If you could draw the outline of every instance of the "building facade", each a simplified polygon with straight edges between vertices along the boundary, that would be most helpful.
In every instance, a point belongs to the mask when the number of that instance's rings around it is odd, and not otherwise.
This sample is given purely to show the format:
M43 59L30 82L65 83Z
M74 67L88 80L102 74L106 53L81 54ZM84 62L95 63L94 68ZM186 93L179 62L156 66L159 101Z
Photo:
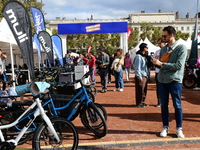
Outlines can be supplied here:
M173 13L175 12L162 13L160 9L158 12L159 13L145 13L145 11L141 11L141 13L136 13L130 14L128 18L129 22L129 27L133 28L135 30L139 29L137 30L141 31L140 24L144 22L150 23L151 24L155 27L160 27L162 28L169 25L175 27L176 31L180 31L183 33L189 33L190 35L191 36L194 31L195 22L196 20L195 16L191 18L189 18L189 13L187 13L185 18L179 18L179 12Z
M135 13L129 14L128 18L123 18L116 20L103 20L93 19L93 15L92 17L84 20L79 20L75 18L74 20L68 20L65 18L56 17L56 20L50 20L49 22L49 26L50 30L57 29L57 24L64 23L75 23L102 22L113 22L128 21L128 26L132 28L133 30L137 30L142 31L141 28L140 24L144 22L150 23L151 24L155 27L159 27L162 28L166 26L174 26L177 31L181 31L183 33L189 33L190 35L191 36L194 30L195 22L196 19L195 16L191 18L189 17L189 13L187 13L185 18L179 18L179 12L173 13L175 12L170 12L164 13L160 10L159 9L157 13L146 13L145 11L141 11L141 13Z

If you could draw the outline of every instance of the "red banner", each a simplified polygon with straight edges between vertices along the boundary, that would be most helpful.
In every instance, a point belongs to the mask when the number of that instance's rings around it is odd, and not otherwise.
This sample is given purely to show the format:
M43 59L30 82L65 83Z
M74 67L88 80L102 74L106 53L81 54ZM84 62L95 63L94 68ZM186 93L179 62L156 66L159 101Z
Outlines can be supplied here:
M92 46L88 46L88 52L87 53L89 54L91 50Z
M130 28L128 28L127 36L127 40L129 40L131 32L132 32L132 29Z

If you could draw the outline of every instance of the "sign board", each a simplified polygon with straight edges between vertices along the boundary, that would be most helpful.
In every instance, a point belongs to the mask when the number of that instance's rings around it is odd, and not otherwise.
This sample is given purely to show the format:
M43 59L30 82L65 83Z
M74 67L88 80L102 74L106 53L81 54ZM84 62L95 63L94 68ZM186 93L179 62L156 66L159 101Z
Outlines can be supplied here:
M92 34L109 33L124 33L128 31L128 22L108 22L100 23L94 22L96 23L74 23L58 24L58 34L64 35L65 34Z

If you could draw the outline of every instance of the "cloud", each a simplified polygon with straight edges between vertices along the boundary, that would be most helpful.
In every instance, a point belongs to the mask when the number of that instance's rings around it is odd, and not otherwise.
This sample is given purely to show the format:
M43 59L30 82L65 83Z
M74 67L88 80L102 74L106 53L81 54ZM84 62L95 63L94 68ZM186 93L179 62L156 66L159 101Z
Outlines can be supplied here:
M196 0L190 0L192 1L186 0L170 0L166 1L154 0L122 0L124 1L108 0L103 1L101 0L71 0L67 1L63 0L43 0L44 5L43 10L48 14L44 16L47 19L54 19L57 17L66 17L66 19L75 19L73 18L81 19L85 19L90 18L91 15L93 15L94 19L118 19L128 17L129 14L134 13L140 13L142 9L143 10L148 13L156 13L160 9L164 12L175 12L179 11L179 17L181 18L185 18L186 14L190 12L190 17L194 17L197 11L197 5Z

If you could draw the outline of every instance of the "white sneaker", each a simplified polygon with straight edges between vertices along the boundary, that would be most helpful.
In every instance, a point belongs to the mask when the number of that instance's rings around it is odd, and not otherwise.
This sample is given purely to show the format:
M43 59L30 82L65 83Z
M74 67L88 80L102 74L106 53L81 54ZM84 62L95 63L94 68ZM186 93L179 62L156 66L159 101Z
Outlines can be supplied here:
M118 91L117 87L116 89L112 90L114 91Z
M194 90L200 90L200 87L196 87L194 88L192 89Z
M182 131L182 128L178 128L176 132L178 138L184 138L185 137Z
M169 128L168 127L164 127L161 133L160 134L161 137L166 137L169 132Z
M124 90L122 88L118 91L122 92Z

